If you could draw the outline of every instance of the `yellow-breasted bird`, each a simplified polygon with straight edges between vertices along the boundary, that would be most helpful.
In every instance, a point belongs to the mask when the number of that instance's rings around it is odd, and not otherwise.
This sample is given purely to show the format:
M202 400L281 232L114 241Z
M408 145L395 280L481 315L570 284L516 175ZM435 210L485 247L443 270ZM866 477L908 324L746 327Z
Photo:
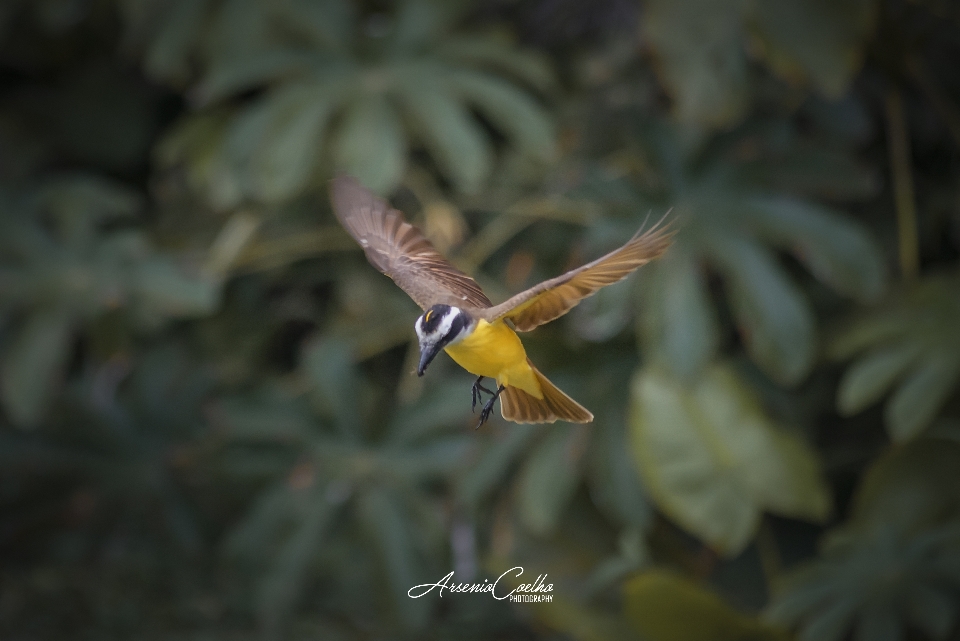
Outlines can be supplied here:
M605 286L620 281L642 265L660 256L670 244L670 233L659 226L633 236L625 245L590 263L543 282L494 307L474 280L451 265L417 228L406 222L401 214L349 176L341 175L331 182L332 207L340 222L362 247L370 263L395 281L425 312L414 323L420 346L420 358L417 373L421 376L441 348L462 367L478 377L472 388L474 410L481 391L492 395L482 408L478 427L487 420L499 396L503 418L520 423L551 423L559 419L576 423L592 422L594 415L552 384L529 360L516 331L528 331L563 315L582 300ZM494 378L498 386L495 392L481 386L484 377Z

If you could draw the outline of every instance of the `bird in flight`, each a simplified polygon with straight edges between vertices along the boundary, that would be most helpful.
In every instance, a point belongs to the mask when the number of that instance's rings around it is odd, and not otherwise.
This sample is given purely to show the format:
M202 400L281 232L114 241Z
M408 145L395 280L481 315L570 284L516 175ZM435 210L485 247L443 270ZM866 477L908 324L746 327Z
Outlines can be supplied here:
M362 247L370 263L393 280L425 311L414 323L421 351L417 373L421 376L441 349L463 368L478 377L472 388L472 406L474 411L483 391L492 396L482 405L478 427L486 421L499 397L503 419L519 423L551 423L557 420L582 423L592 422L594 415L551 383L529 360L516 331L528 331L563 315L585 298L606 286L620 281L641 266L663 254L670 244L671 232L658 225L643 233L639 231L625 245L594 261L518 293L501 304L493 305L473 279L451 265L416 227L405 221L402 214L350 176L340 175L331 181L331 198L334 212L341 224ZM495 379L496 391L482 386L483 378Z

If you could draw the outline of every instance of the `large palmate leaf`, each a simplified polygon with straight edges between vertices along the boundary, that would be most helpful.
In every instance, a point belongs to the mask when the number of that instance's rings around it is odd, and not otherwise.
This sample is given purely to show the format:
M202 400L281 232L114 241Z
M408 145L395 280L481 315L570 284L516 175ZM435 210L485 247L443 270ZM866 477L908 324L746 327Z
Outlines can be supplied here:
M641 26L652 47L660 77L672 97L675 117L689 124L717 128L730 125L743 118L752 100L748 52L761 59L775 72L791 81L811 84L824 94L833 98L841 96L863 61L865 44L873 28L875 13L873 0L841 0L837 2L792 0L769 2L746 0L726 0L719 2L700 0L654 0L647 4Z
M843 415L855 414L878 401L888 392L893 391L885 406L884 419L891 438L901 441L913 438L929 426L942 406L955 391L960 380L960 333L957 329L960 318L960 278L953 274L931 276L904 291L897 292L876 311L859 319L837 335L830 345L830 354L839 360L858 356L841 379L836 405Z
M452 33L458 13L451 4L414 0L396 2L387 33L371 38L347 1L273 3L249 0L224 3L217 13L214 31L226 34L206 47L206 66L194 94L205 107L225 103L239 94L261 89L255 99L240 103L239 109L225 118L223 130L212 138L192 137L167 149L166 163L196 163L195 144L221 159L206 175L207 188L217 206L232 206L246 198L269 202L286 201L316 186L327 162L352 174L376 192L387 192L397 185L406 167L408 148L424 147L444 175L463 193L476 193L490 175L495 157L495 143L478 114L506 139L512 150L543 162L553 157L555 144L552 120L527 88L542 89L550 85L550 72L541 59L500 40ZM249 16L260 15L260 29L246 49L227 35L257 27ZM272 29L299 34L297 39L274 38ZM206 110L188 118L178 129L190 128L190 119L203 118ZM233 191L217 186L223 181L238 187Z
M640 327L643 340L674 373L687 381L696 376L718 351L721 330L707 282L710 272L721 276L732 315L749 355L769 376L784 384L796 384L810 372L818 352L817 326L809 300L778 257L778 252L790 252L811 274L841 294L868 302L880 296L885 286L885 268L879 248L865 231L834 209L796 196L772 192L766 182L777 173L777 158L770 159L761 184L753 163L742 164L736 158L737 143L719 139L703 153L684 154L674 131L656 123L636 133L649 169L639 189L628 184L625 198L635 207L673 207L670 216L678 230L668 256L646 268L642 282ZM743 144L763 145L764 137L749 136ZM796 176L795 167L790 166L787 173ZM610 208L624 207L611 200Z
M429 601L409 599L409 588L442 575L436 556L444 536L437 502L422 487L450 480L469 452L470 440L449 434L451 424L463 423L466 406L449 386L441 385L414 405L394 412L384 429L361 408L365 390L348 342L329 337L307 342L302 354L299 386L305 395L281 385L261 390L257 398L225 398L217 411L234 449L252 454L280 445L297 457L276 462L272 471L273 479L227 537L225 553L253 573L257 614L264 631L277 635L309 587L333 571L335 577L353 570L356 578L339 589L352 598L382 599L399 623L412 630L425 624ZM362 568L350 566L359 557Z
M784 583L781 594L770 609L770 616L774 619L799 626L801 641L838 641L845 638L851 628L856 628L856 639L883 639L894 641L905 638L906 627L915 627L934 639L944 639L955 624L960 600L960 526L954 524L911 536L898 535L886 530L835 534L824 550L820 560L792 574Z
M79 326L111 310L125 309L135 326L155 327L166 319L195 316L213 312L218 302L220 282L184 270L173 257L154 251L139 232L126 228L110 230L107 226L129 221L139 209L139 199L134 193L116 183L92 176L70 176L4 194L0 224L0 273L4 285L2 312L18 319L7 336L0 373L0 399L15 424L33 427L45 412L60 381Z
M850 522L827 535L819 558L786 576L768 613L772 618L799 628L799 639L833 641L846 637L852 628L856 639L904 639L908 628L920 629L928 638L944 639L954 627L960 610L960 511L957 499L960 494L960 447L954 441L920 438L881 457L866 474L859 489Z
M744 35L741 13L742 0L727 0L720 2L708 0L656 0L649 3L642 24L645 34L653 44L661 77L674 99L674 112L680 120L711 126L724 126L739 119L748 103L748 66L742 43Z
M824 521L830 509L830 497L819 471L816 457L803 442L774 424L749 389L728 366L712 365L693 385L685 386L664 371L647 367L637 372L632 384L633 393L630 436L631 450L645 484L660 509L679 524L724 554L737 554L751 541L764 511L816 521Z

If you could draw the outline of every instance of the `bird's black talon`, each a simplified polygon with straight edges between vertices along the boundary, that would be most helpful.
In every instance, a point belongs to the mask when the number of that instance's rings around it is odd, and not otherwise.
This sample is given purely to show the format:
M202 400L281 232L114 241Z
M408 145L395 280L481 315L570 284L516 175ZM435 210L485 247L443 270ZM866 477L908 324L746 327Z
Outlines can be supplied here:
M475 408L478 401L482 401L481 391L494 395L494 392L481 385L481 381L485 378L481 375L475 382L472 387L472 401L471 408L472 412L475 412Z
M504 391L505 387L500 385L496 393L488 392L494 395L485 403L481 411L480 419L475 429L479 429L488 419L493 410L494 405L500 394Z
M475 413L475 408L478 400L482 400L480 393L481 386L480 384L484 377L480 375L474 383L472 387L472 400L471 409L472 413Z

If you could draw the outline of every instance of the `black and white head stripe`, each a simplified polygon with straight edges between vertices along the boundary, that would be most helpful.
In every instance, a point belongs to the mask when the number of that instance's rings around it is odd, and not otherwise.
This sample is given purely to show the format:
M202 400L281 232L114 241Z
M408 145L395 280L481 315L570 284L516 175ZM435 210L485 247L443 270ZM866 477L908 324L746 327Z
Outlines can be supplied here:
M474 323L470 315L458 308L445 305L435 305L428 310L416 321L415 326L420 345L421 356L417 371L418 375L422 376L427 367L434 358L445 346L455 343L468 335L472 330Z
M446 345L464 337L471 323L471 318L459 308L443 305L435 305L424 313L416 322L415 327L420 344L433 344Z

